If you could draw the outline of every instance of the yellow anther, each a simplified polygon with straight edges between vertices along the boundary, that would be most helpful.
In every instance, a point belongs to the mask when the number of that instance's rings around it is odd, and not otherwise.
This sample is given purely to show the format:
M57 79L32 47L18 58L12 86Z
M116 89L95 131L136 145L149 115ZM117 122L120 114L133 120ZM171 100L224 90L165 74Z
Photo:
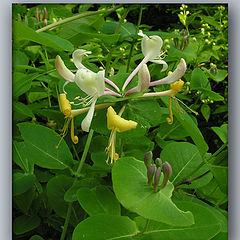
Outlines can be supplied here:
M61 93L59 97L60 105L61 110L66 117L71 117L71 105L69 101L66 97L66 94L63 93L62 95Z

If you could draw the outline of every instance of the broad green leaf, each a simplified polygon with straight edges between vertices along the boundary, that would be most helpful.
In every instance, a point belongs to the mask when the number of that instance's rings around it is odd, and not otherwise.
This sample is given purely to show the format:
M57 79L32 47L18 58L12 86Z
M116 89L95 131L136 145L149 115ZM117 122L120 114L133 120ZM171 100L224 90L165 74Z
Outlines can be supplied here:
M209 98L210 100L219 101L224 101L224 97L217 93L208 89L203 88L199 87L198 90L201 91L201 97L204 98Z
M91 154L91 160L92 160L94 164L93 163L92 169L98 169L106 171L111 171L111 166L107 164L106 163L107 157L105 152L94 152L92 153ZM105 148L107 145L106 143Z
M34 118L34 115L31 110L28 106L20 102L17 102L13 103L13 111L17 112L23 115L26 115L28 117Z
M32 160L27 157L26 151L26 147L24 142L21 142L13 141L13 160L25 173L33 173L34 167L33 169L33 164Z
M179 114L179 109L176 108L175 104L173 104L173 109L174 117L178 118L177 119L182 125L194 142L198 148L201 155L205 154L208 149L208 146L204 139L204 138L198 127L190 116L186 111L181 108L180 107L180 112ZM167 97L162 97L161 99L168 108L169 105L169 98Z
M227 77L227 72L228 74L227 70L223 69L218 69L216 74L214 75L209 72L211 71L205 68L202 69L207 73L210 78L217 82L221 82L222 81Z
M211 171L217 182L219 186L223 193L228 194L228 167L223 166L211 165L210 166Z
M25 192L29 189L31 188L34 183L35 179L35 176L31 174L24 174L20 172L16 172L18 173L14 173L12 178L13 192L13 196L16 196L21 194Z
M67 190L72 186L73 182L73 178L65 176L66 175L59 175L49 180L46 190L47 191L47 195L49 203L49 204L60 217L65 218L67 213L68 203L64 201L64 196Z
M77 198L80 204L85 211L91 216L102 214L116 215L120 215L120 205L112 191L110 191L108 187L101 185L98 186L92 189L88 188L80 188L77 192Z
M219 127L211 127L211 128L219 137L223 142L224 143L226 143L228 140L228 124L223 124Z
M121 158L117 161L112 170L113 188L117 198L124 207L131 211L135 212L143 217L157 221L166 223L172 225L181 226L185 226L192 225L194 222L193 216L190 211L185 212L176 207L176 206L171 200L172 193L173 189L173 185L169 182L167 186L162 190L156 193L153 190L147 183L147 171L145 166L143 162L130 157Z
M44 240L44 238L42 238L42 237L38 235L36 235L32 236L29 240Z
M210 105L204 104L201 106L201 112L204 117L208 123L208 121L211 113L211 110L209 106Z
M138 36L137 35L136 28L134 24L129 22L126 22L121 25L119 32L120 36L119 41L127 40L128 41L132 41L132 37ZM105 23L101 29L102 33L109 34L114 34L117 27L119 23L117 22L105 22Z
M13 222L13 231L16 235L23 234L32 230L36 228L40 225L40 218L37 216L29 216L24 215L17 217Z
M20 96L28 91L31 87L32 81L38 74L39 73L26 74L18 72L14 72L13 75L13 81L12 86L13 84L13 90L12 94L14 99L16 99Z
M69 51L69 43L64 46L63 42L56 37L54 37L51 39L49 39L49 36L47 37L44 36L44 34L36 33L35 31L24 24L19 22L13 22L13 40L16 41L26 40L27 41L32 41L40 44L46 46L66 51ZM57 42L56 40L57 38Z
M228 240L229 238L228 237L228 233L225 233L221 232L219 233L214 237L210 240Z
M194 145L190 143L186 142L175 142L167 145L162 151L160 157L163 162L169 162L172 167L172 177L169 179L175 184L183 180L195 169L203 162L203 160L199 152L198 148ZM184 185L183 187L191 188L200 187L206 185L212 178L212 174L208 172L208 174L201 178L195 181L190 185ZM189 178L194 178L199 176L209 170L209 167L204 166L200 169L193 175Z
M28 152L28 157L33 160L35 164L41 167L52 169L63 169L68 168L72 165L73 159L70 151L67 145L63 139L59 145L61 137L54 131L46 127L40 125L29 123L19 123L18 126L27 148Z
M56 35L51 34L43 32L42 32L39 34L47 39L49 39L50 42L53 42L59 46L60 48L65 50L66 51L73 52L74 48L74 47L71 42Z
M202 70L198 68L196 68L192 71L191 80L191 84L190 86L191 90L198 90L200 88L211 90L211 86L209 81L208 80L208 79Z
M129 219L128 217L124 216L99 215L95 216L92 216L79 223L74 230L72 238L72 240L108 240L115 239L124 240L131 239L130 236L135 236L138 232L135 222Z
M144 240L149 240L147 239L156 240L164 240L168 239L181 240L205 240L210 239L217 234L220 230L220 225L215 215L207 208L199 204L193 202L187 201L179 201L177 203L178 207L182 208L182 209L191 211L194 214L195 224L185 227L176 227L154 221L151 220L148 225L147 228L143 234L139 239ZM146 219L138 216L135 220L140 231L143 230L146 223Z
M13 68L14 68L18 65L28 65L29 60L27 56L24 52L19 50L14 50L12 56L13 54L13 61L12 59Z

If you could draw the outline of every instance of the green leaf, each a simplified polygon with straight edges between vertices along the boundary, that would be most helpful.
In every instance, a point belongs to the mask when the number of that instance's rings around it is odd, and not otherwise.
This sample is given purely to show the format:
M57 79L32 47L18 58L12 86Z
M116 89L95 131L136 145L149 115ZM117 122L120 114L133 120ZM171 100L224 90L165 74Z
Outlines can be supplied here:
M136 235L138 231L135 222L134 222L127 217L125 216L98 215L97 216L93 216L86 219L78 224L74 230L72 238L72 240L101 240L106 239L104 240L116 239L123 240L123 239L127 240L128 239L132 236Z
M223 142L224 143L226 143L228 140L228 124L223 124L219 127L211 127L211 128L219 137Z
M170 33L172 32L153 31L144 31L144 34L148 35L146 36L151 36L155 35L160 36L163 40L171 38L178 38L179 36L179 34L174 32Z
M26 105L20 102L16 102L14 103L13 104L13 111L14 111L23 115L25 115L29 117L34 118L34 115L30 108Z
M18 72L14 72L13 75L13 79L12 86L13 84L13 89L12 96L13 94L13 99L17 99L20 96L28 91L31 87L32 81L38 74L39 73L27 74L26 74Z
M13 193L12 191L13 196L16 196L21 194L25 192L29 189L31 188L34 183L35 179L35 176L31 174L24 174L20 172L18 172L13 174L13 178L12 182L13 188Z
M167 145L162 151L160 157L164 163L165 161L169 162L172 167L172 175L171 179L172 183L177 183L181 181L187 177L190 173L200 165L203 161L198 149L196 146L187 142L174 142ZM212 178L212 174L208 172L208 174L201 178L195 181L190 185L184 185L185 188L194 188L203 186L210 182ZM193 178L199 176L209 170L208 166L203 166L202 168L189 178Z
M173 189L173 185L169 182L167 186L162 190L156 193L153 190L147 183L147 171L145 166L143 162L129 157L125 158L121 158L117 161L112 170L113 188L117 198L124 207L131 211L135 212L143 217L157 221L166 223L171 225L182 226L186 226L191 225L195 222L191 213L192 212L185 212L180 210L176 206L171 200L172 193Z
M102 214L116 215L120 215L120 205L112 191L110 191L108 187L101 185L92 189L88 188L80 188L77 192L77 198L80 204L85 211L91 216Z
M35 235L33 236L28 240L44 240L41 236L37 235Z
M47 39L49 39L50 42L54 42L55 44L59 46L59 48L64 49L66 51L73 52L74 48L74 47L71 42L56 35L51 34L43 32L39 33L39 34Z
M33 171L34 169L32 160L28 159L27 156L26 151L26 147L24 142L21 142L13 141L13 161L26 173L33 173Z
M140 239L145 240L151 239L152 240L164 240L168 239L181 240L204 240L209 239L217 234L220 230L220 225L215 216L209 209L199 204L188 201L178 201L177 203L178 207L182 208L182 209L191 211L194 214L195 224L185 227L177 227L171 226L151 220L148 225L146 230ZM143 229L147 221L141 217L137 217L135 220L140 230L144 230Z
M221 232L219 233L214 237L210 240L228 240L229 238L228 237L228 233L225 233Z
M204 117L208 123L208 121L211 113L211 110L209 106L210 105L204 104L201 106L201 112Z
M202 70L198 68L196 68L192 71L191 80L190 88L191 90L206 89L211 90L211 86L208 80L208 79Z
M222 166L210 165L210 167L211 171L217 182L219 186L223 193L228 194L228 167Z
M217 93L213 91L199 87L198 90L202 92L202 98L209 98L210 100L219 101L224 101L224 97Z
M36 228L40 225L40 218L37 216L27 216L23 215L18 217L13 221L13 231L16 235L23 234L32 230Z
M68 205L68 203L64 201L64 196L67 190L72 186L73 182L73 178L65 176L66 175L59 175L55 177L54 177L48 182L46 190L47 190L47 195L49 203L49 204L60 217L65 218L66 216Z
M179 122L180 122L187 132L194 142L198 148L201 155L205 154L207 152L208 148L208 146L203 137L203 136L198 127L190 116L186 111L181 108L180 107L180 112L173 103L173 109L174 117L176 117ZM168 108L169 105L169 97L162 97L161 99Z
M70 46L69 48L70 43L66 44L66 46L64 46L63 41L56 37L53 37L51 40L45 33L43 34L37 33L32 29L22 23L18 22L13 22L13 40L16 41L26 40L27 41L32 41L40 44L46 46L66 51L69 51L70 48L72 49ZM57 42L56 40L57 38Z
M198 16L205 22L213 26L218 30L220 29L220 25L217 21L216 22L214 18L210 16L206 16L201 14L201 15Z
M63 139L59 145L61 137L54 131L46 127L40 125L29 123L19 123L18 126L22 136L26 145L27 151L29 158L33 160L35 164L41 167L51 169L61 169L70 168L73 162L73 159L70 151L67 145ZM56 146L59 144L58 149Z

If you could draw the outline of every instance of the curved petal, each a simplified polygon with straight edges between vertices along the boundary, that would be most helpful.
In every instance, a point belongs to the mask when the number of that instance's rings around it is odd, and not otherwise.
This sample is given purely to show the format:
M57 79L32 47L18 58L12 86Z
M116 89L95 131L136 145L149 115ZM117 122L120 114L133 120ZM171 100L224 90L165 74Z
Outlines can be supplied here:
M82 65L82 59L84 55L87 56L87 54L91 54L91 51L87 51L83 49L77 49L79 50L75 50L72 55L73 59L73 61L75 65L78 69L82 68L86 68L84 67L86 66Z
M174 71L173 73L172 73L168 76L164 78L150 83L150 86L155 86L161 84L169 84L173 83L181 78L185 73L187 66L186 68L186 63L184 59L182 57L180 61L180 62L177 67Z
M59 55L57 55L55 61L55 65L56 69L60 76L64 78L66 80L70 82L74 82L75 75L66 67L63 61Z
M161 60L152 60L150 61L158 64L163 64L163 68L162 68L161 72L166 71L168 67L168 65L165 61Z
M97 100L97 98L96 96L93 100L93 101L89 110L86 116L83 120L81 124L81 127L83 131L88 132L89 132L89 130L92 120L95 108L95 104Z
M163 40L158 36L155 35L153 36L148 37L148 36L144 34L141 44L143 54L146 58L147 56L149 60L152 60L160 56L160 52L163 44Z

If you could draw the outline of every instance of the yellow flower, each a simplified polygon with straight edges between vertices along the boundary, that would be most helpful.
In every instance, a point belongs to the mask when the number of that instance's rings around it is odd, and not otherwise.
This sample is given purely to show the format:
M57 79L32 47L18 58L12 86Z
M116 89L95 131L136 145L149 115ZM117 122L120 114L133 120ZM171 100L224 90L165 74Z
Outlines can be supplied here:
M119 156L116 152L115 150L116 134L118 132L123 132L128 131L137 127L137 122L135 122L131 120L127 120L121 117L122 114L125 108L124 106L120 111L118 115L117 114L114 109L110 106L107 111L107 126L109 130L112 130L110 135L108 147L107 146L106 150L108 153L108 158L106 162L108 164L109 157L111 160L110 164L113 165L114 162L118 160Z

